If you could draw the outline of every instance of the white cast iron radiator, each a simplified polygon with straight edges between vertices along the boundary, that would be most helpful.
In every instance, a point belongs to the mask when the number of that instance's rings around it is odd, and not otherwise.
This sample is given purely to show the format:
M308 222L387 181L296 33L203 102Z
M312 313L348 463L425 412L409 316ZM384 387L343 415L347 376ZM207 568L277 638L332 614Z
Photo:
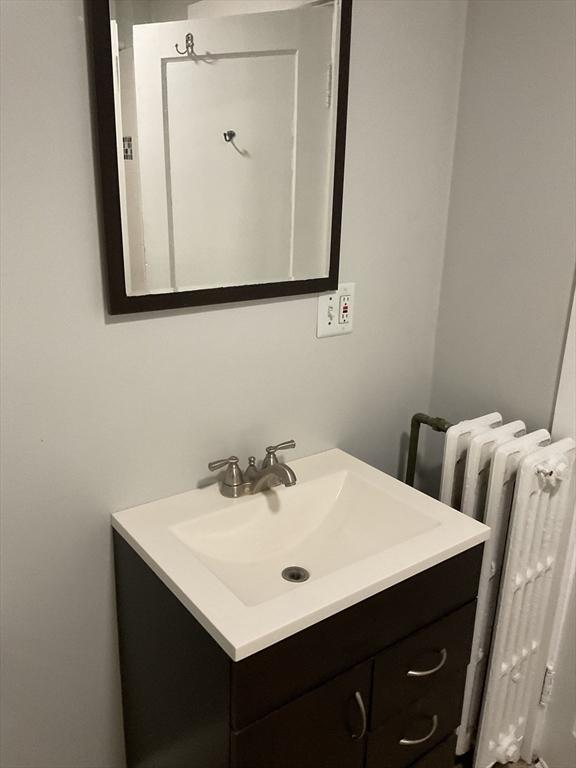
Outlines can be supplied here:
M462 718L458 733L457 754L465 754L476 741L474 768L487 768L497 762L504 763L518 758L528 716L539 696L540 678L535 674L548 608L548 599L566 520L573 505L570 501L576 445L570 438L551 444L550 434L544 429L526 435L525 423L518 421L503 425L500 414L494 414L457 424L447 431L444 456L440 500L491 526L491 537L485 545L479 587L477 613L470 663L467 671Z

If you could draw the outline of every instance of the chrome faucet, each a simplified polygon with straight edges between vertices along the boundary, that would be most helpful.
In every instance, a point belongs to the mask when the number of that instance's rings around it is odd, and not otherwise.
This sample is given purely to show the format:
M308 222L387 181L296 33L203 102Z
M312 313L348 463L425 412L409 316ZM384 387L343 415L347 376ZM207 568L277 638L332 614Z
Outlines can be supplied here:
M249 464L244 474L239 466L239 460L237 456L231 456L226 459L217 460L209 463L208 467L211 472L227 467L220 486L221 494L229 498L237 498L247 495L255 494L281 484L285 486L293 486L297 480L295 473L287 464L279 462L276 455L277 451L295 447L295 440L289 440L274 446L266 447L266 455L262 463L261 469L256 468L256 460L254 456L249 457Z
M274 465L262 468L256 477L251 481L252 485L250 493L254 494L279 484L282 484L287 487L295 485L297 480L295 473L288 465L277 461Z

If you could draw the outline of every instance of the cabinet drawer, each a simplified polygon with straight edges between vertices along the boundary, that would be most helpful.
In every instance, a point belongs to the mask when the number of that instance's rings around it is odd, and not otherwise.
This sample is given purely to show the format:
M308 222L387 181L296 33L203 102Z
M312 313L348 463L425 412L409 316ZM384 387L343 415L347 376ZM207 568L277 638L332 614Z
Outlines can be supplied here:
M454 735L416 761L410 768L454 768L456 744L457 740L455 735Z
M455 677L433 692L413 703L402 713L393 717L377 730L371 732L368 739L367 768L407 768L423 755L434 748L454 732L459 723L462 703L462 695L466 672L465 667Z
M412 702L425 696L433 689L442 688L457 671L467 666L470 655L476 606L474 600L455 612L417 632L378 655L375 664L371 727L376 728L395 714L401 712Z
M231 722L234 729L239 730L307 691L323 683L405 637L468 603L476 597L482 553L482 545L464 552L377 594L249 657L233 664L231 672Z
M272 713L240 732L233 733L231 739L231 768L328 768L360 768L364 765L365 737L367 729L366 713L369 699L372 669L372 662L366 662ZM259 681L265 686L267 681Z

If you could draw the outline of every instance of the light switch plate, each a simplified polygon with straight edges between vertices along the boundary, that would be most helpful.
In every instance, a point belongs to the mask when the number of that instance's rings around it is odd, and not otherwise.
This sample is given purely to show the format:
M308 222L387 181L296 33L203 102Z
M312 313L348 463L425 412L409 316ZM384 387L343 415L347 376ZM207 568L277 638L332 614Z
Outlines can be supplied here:
M338 290L334 292L319 295L318 300L317 333L318 338L352 333L355 308L354 296L355 283L344 283L339 285Z

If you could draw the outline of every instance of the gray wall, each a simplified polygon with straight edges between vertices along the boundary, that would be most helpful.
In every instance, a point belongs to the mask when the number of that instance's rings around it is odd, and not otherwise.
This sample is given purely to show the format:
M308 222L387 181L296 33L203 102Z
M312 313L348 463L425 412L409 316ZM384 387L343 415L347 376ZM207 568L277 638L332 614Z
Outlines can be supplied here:
M575 4L564 0L501 0L494 2L471 0L469 6L445 259L435 355L432 406L434 412L454 421L499 409L507 419L522 418L532 427L550 427L575 267L575 121L576 117Z
M413 411L428 405L466 6L462 2L356 0L354 8L349 132L343 226L342 279L357 282L356 324L352 336L315 340L316 300L312 297L180 312L106 322L103 306L82 2L78 0L3 0L2 7L3 258L2 271L3 524L2 763L3 768L102 768L122 765L122 755L109 525L110 512L191 488L206 474L206 461L234 451L244 457L277 439L295 437L300 456L338 445L395 475L401 436Z

